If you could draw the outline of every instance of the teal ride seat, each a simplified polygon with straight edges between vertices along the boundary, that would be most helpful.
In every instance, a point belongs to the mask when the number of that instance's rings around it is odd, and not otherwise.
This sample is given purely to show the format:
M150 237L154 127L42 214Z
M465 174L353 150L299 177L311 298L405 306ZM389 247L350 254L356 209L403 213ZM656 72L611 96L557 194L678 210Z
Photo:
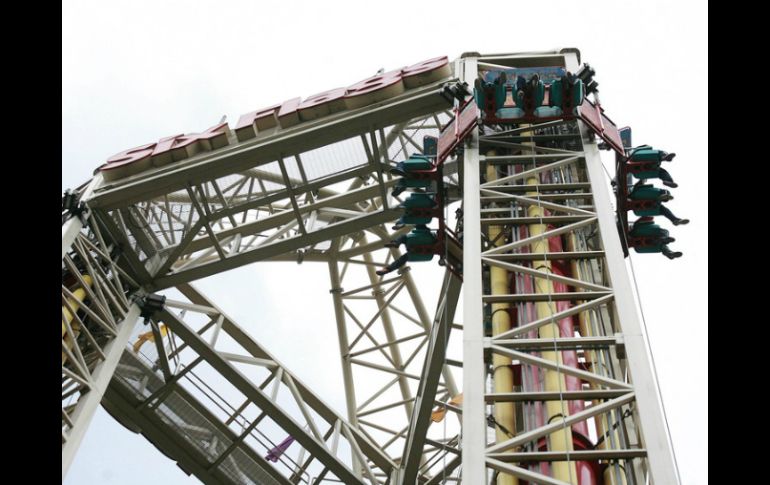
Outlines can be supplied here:
M432 169L433 165L430 157L425 155L417 154L412 154L408 159L404 161L404 169L406 172L410 172L428 170Z
M399 180L398 185L409 188L423 188L430 187L431 183L431 179L420 178L416 179L409 177L408 174L413 172L430 170L434 168L431 157L419 154L413 154L403 162L399 162L400 168L406 173L405 177Z
M579 78L572 86L571 98L572 104L572 110L574 115L578 115L578 108L583 102L585 98L585 90L584 83Z
M574 79L569 76L563 76L562 78L554 80L549 86L549 93L550 93L548 106L542 106L542 100L536 95L535 102L541 104L534 110L537 117L555 117L564 115L566 112L577 116L577 107L581 105L585 98L584 84L578 79Z
M414 228L407 236L405 243L408 257L408 261L420 262L421 261L431 261L434 255L431 253L424 254L415 252L409 250L419 246L431 246L435 244L437 240L432 231L426 227L423 226Z
M638 179L658 178L660 166L667 153L660 150L654 149L650 146L646 145L635 149L630 155L628 164L629 172Z
M517 92L514 87L512 94L514 102L516 106L512 107L502 107L497 110L495 114L497 118L504 119L516 119L524 117L525 113L524 108L524 97L521 92Z
M659 174L659 164L644 164L640 163L636 168L633 163L629 163L628 166L630 174L634 177L638 179L645 179L658 178Z
M652 238L652 244L634 246L634 250L638 253L658 253L663 252L666 245L666 239L669 235L669 231L660 227L651 220L637 220L629 233L630 237L641 238Z
M433 217L429 215L415 215L411 209L430 209L438 205L433 196L434 193L413 193L405 201L397 206L399 208L406 209L405 214L398 219L396 226L401 226L409 224L429 224Z
M634 186L633 189L629 195L629 198L633 200L663 200L669 198L670 192L667 190L655 187L650 184L640 184Z
M555 106L562 107L564 100L564 90L565 86L562 79L555 79L550 85L550 105Z
M494 82L489 82L481 80L477 83L473 93L475 101L480 110L485 111L489 108L494 112L503 107L505 103L507 95L504 78L499 78Z
M427 135L423 137L423 152L424 156L428 156L432 159L437 156L438 144L438 138L434 136Z
M630 155L626 164L627 172L639 179L652 178L660 178L665 186L676 188L677 184L673 180L668 172L660 166L663 161L670 162L675 157L676 153L669 153L662 150L655 149L648 145L643 145L633 150Z
M417 208L431 208L435 206L436 202L433 196L436 195L432 192L426 192L424 193L413 193L402 203L397 206L400 208L410 209Z
M634 201L649 201L653 204L644 204L644 207L638 207L633 209L634 214L638 216L654 216L661 215L662 205L662 200L670 197L669 191L655 187L650 184L635 185L628 198Z
M474 88L473 93L474 99L476 103L479 110L483 112L486 108L486 95L483 89Z
M424 224L428 224L433 218L429 216L421 216L405 214L398 219L395 226L401 225Z
M561 80L556 80L551 83L549 88L550 90L549 105L545 106L542 106L544 100L545 88L541 80L535 91L535 116L540 117L557 117L562 115L563 91L564 86Z
M665 238L669 236L669 231L655 224L653 220L645 221L639 220L634 223L629 235L632 237L657 238Z
M409 262L420 262L431 261L434 255L433 253L419 254L415 253L407 252Z
M647 145L643 145L633 150L629 158L629 161L634 162L655 162L660 163L664 161L670 161L675 157L675 153L669 153L662 150L655 149L651 146Z
M432 245L436 242L436 238L432 231L425 226L417 226L408 234L405 242L407 249L411 247L418 246Z
M633 211L635 215L640 216L652 216L661 215L661 206L660 202L659 202L650 207L642 209L634 209Z
M427 188L431 186L431 179L405 179L403 178L399 180L399 183L408 188Z
M649 148L642 148L634 151L631 155L630 160L633 162L662 162L662 154L665 153L660 150Z

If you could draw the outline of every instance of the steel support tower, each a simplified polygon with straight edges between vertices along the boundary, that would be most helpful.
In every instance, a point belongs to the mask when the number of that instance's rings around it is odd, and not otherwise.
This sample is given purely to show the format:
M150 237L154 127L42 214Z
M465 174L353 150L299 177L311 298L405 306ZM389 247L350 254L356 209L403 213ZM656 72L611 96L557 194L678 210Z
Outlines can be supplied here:
M327 103L324 111L303 111L293 123L259 118L244 131L220 126L208 137L165 139L145 149L174 148L166 158L145 156L143 169L116 177L103 170L77 190L62 218L62 475L63 479L99 403L124 425L140 433L187 472L207 483L295 484L300 483L395 484L428 483L679 484L661 402L624 259L607 178L602 169L596 128L576 116L506 125L480 119L468 133L448 133L460 124L459 103L439 94L444 87L465 81L471 90L480 74L514 70L562 69L574 72L581 66L580 52L571 48L549 52L483 55L467 53L427 76L348 108ZM190 282L249 264L269 261L299 262L327 266L337 328L346 410L334 409ZM447 248L442 263L415 263L381 277L374 270L403 253L383 245L411 228L389 229L402 212L390 192L400 181L388 172L395 163L423 149L422 137L453 138L457 146L443 164L444 214L461 244ZM461 356L452 357L447 350L451 336L461 343ZM167 300L153 306L153 294L164 294Z

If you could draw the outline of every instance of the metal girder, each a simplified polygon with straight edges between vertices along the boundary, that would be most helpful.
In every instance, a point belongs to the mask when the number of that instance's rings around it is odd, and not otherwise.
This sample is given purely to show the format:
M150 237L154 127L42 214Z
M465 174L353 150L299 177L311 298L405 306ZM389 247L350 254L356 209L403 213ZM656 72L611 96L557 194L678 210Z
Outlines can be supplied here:
M84 225L82 220L77 217L72 217L65 222L62 226L62 258L63 258L74 242L75 238L79 235Z
M526 323L498 335L493 338L494 341L510 338L535 330L548 323L556 320L560 320L567 317L578 314L584 311L595 308L610 301L615 297L612 293L604 296L573 306L568 309L542 318L535 321Z
M270 361L278 368L282 369L283 374L291 379L303 401L322 418L332 425L338 422L350 429L359 447L368 458L384 471L389 471L395 464L378 448L374 445L354 427L350 424L319 397L305 384L287 369L260 344L250 337L248 333L230 318L226 316L222 310L203 296L193 285L185 284L176 288L195 304L211 306L220 315L224 316L222 330L239 344L253 357Z
M79 447L81 442L111 379L137 320L140 310L138 306L134 304L118 327L118 334L104 346L103 352L105 359L97 365L90 373L87 392L79 399L69 418L72 423L66 440L62 445L62 480L66 474Z
M484 407L484 393L485 369L483 355L483 293L481 252L480 191L479 176L481 172L479 161L478 140L478 128L475 128L469 145L464 151L463 199L463 227L465 235L463 242L463 389L464 394L462 422L463 435L462 448L463 479L469 483L486 483L484 452L486 445L486 419ZM463 79L470 84L474 82L477 76L476 58L468 58L463 61Z
M437 485L439 484L456 469L463 463L461 457L455 457L449 461L445 467L425 483L425 485Z
M652 368L645 332L640 323L630 279L628 274L609 196L605 187L602 188L603 176L598 148L595 143L585 145L587 175L591 183L597 210L602 245L605 249L607 270L615 292L615 309L618 319L619 329L623 334L630 377L636 391L636 401L639 418L639 427L649 459L649 471L655 484L678 484L680 481L657 381ZM585 135L587 128L580 122L581 133Z
M296 190L287 187L283 192L276 194L277 200L286 199L293 201L290 209L271 215L263 219L218 232L217 236L222 239L234 235L248 236L281 226L296 220L299 214L301 215L326 208L338 208L353 207L358 203L366 201L379 195L380 191L377 185L363 187L355 190L321 199L309 204L297 205L295 198ZM180 254L185 254L205 249L209 246L205 237L190 241ZM235 207L229 210L224 210L212 215L209 220L214 216L218 219L229 213L235 213L236 209L243 210ZM386 188L394 185L395 181L385 182Z
M86 210L77 217L69 217L62 225L62 258L64 258L65 253L70 249L76 238L80 233L90 216L90 210ZM79 195L79 200L82 201L91 197L94 189L102 183L102 178L101 174L97 174L87 183L85 187Z
M465 275L463 445L463 482L486 483L485 467L535 483L562 484L574 480L574 472L548 476L527 468L532 463L608 459L627 461L626 473L630 482L678 483L648 356L629 355L626 336L634 334L634 353L646 352L620 247L596 146L579 121L559 120L507 129L488 125L479 140L480 147L498 151L481 155L471 147L465 151L463 196ZM538 452L536 443L543 438L550 448L553 434L582 423L601 425L605 449L574 455L571 446ZM482 449L484 422L484 401L494 406L505 403L516 405L524 419L507 432L510 438ZM481 399L475 398L488 376L482 364L504 356L521 368L522 392L490 392ZM516 311L517 325L483 340L479 320L482 313L478 299L484 305L507 303ZM504 270L513 280L513 290L484 290L485 280L477 277L479 261L484 269ZM480 224L483 238L487 227L498 227L505 238L486 236L484 251L476 249L475 224ZM567 51L561 59L549 58L576 72L575 54ZM476 59L470 55L456 71L461 74L476 70ZM550 424L531 410L534 403L543 403ZM484 180L487 166L494 167L495 178ZM519 68L515 58L494 61ZM538 56L531 56L528 66L540 66ZM586 371L578 367L578 355L586 361ZM559 324L569 321L575 328L562 329ZM550 375L550 387L542 387L545 375ZM487 350L487 361L479 354L479 347ZM560 250L549 249L551 242L557 242ZM591 389L583 389L580 382L588 382ZM648 417L634 417L644 409ZM576 407L566 412L568 400ZM554 262L559 263L559 273L554 271ZM564 360L571 352L570 365ZM648 425L653 437L647 439ZM564 388L568 378L572 387Z
M614 398L603 403L592 406L569 416L524 433L519 434L515 437L487 448L487 453L494 453L504 451L537 439L563 427L568 426L594 416L601 414L628 403L634 400L635 396L633 392L629 392L619 397Z
M614 337L600 337L554 338L549 341L544 339L513 339L505 340L495 337L492 340L496 345L514 350L526 351L559 350L567 350L590 349L605 348L618 344L618 339Z
M490 345L490 350L501 355L505 355L523 362L549 369L554 370L563 374L581 378L581 379L618 389L631 389L630 384L599 375L573 367L565 366L555 363L550 360L537 357L522 352L511 350L500 346Z
M489 467L526 480L531 483L546 485L570 485L570 483L555 479L543 474L534 472L527 469L511 465L505 462L491 458L487 458L486 463Z
M378 440L382 449L390 449L399 438L408 439L407 433L410 420L405 420L406 426L402 429L381 420L379 413L404 407L406 418L412 417L411 405L415 401L410 390L420 379L420 375L403 370L414 363L417 352L429 345L428 334L438 316L428 318L417 287L407 266L398 276L373 279L373 265L377 264L369 253L381 249L383 243L368 243L363 237L359 241L353 241L350 249L339 248L337 244L332 246L333 261L330 266L343 366L343 375L346 384L349 413L363 429L380 431L391 435L389 439ZM357 404L353 372L368 369L377 371L389 380L380 387L379 382L373 395L365 395L362 404ZM407 334L402 330L396 333L390 319L401 317L403 322L409 322L425 330L415 334L416 329ZM351 259L336 261L343 254L353 254L365 256L360 262L366 269L355 274ZM412 314L393 302L399 292L410 300L416 315ZM386 334L386 343L380 343L369 334L378 320L382 320L380 330ZM450 375L447 381L445 363L441 359L437 361L439 376L444 372L444 387L456 391ZM395 236L380 226L367 231L386 241ZM416 343L417 347L408 358L403 358L399 347L410 342ZM411 448L417 457L418 465L423 456L422 444L419 448ZM349 283L353 281L356 289L342 288L343 278ZM399 398L384 396L394 393L392 387L398 383ZM362 339L368 339L372 343L364 349L360 349ZM346 326L353 322L358 328L351 334ZM384 363L376 363L371 359L376 356L384 357ZM360 306L368 300L372 303L369 311ZM355 311L350 305L353 300L360 303ZM432 405L433 400L423 401L422 406ZM370 374L367 380L374 382L376 374ZM402 455L404 449L397 447L394 452ZM401 254L394 250L392 256L397 257ZM378 401L383 404L374 405Z
M169 330L181 343L181 347L193 352L222 376L224 382L229 382L252 403L293 437L318 460L334 474L348 483L359 483L350 470L326 444L312 416L317 415L327 424L330 430L339 427L352 446L379 468L388 472L394 467L394 463L359 431L349 424L311 391L309 387L296 378L270 354L218 308L190 285L181 285L178 289L190 300L190 304L167 300L168 308L180 308L189 313L200 312L208 316L211 322L217 320L216 332L225 334L236 342L245 352L244 356L216 350L216 338L210 343L203 339L204 333L215 331L209 323L196 332L169 311L164 310L159 317L168 326ZM287 414L262 388L253 384L240 373L231 362L241 362L268 368L271 374L265 384L273 378L275 385L284 384L301 412L300 416ZM152 406L157 407L163 401L161 396ZM304 420L307 431L295 419ZM239 410L233 416L241 416Z
M584 451L580 450L567 453L561 452L532 452L526 453L488 454L490 458L508 462L544 462L573 460L578 461L619 460L647 457L646 449L630 449L628 450L590 450Z
M284 157L277 161L281 173L271 173L266 169L258 170L260 185L263 179L270 181L275 188L252 194L251 188L245 199L234 200L242 191L255 169L240 174L242 180L220 188L215 178L188 188L185 197L174 196L175 201L170 207L168 194L161 199L143 201L141 211L133 206L110 212L101 208L94 209L100 219L125 248L133 248L137 253L128 258L133 274L150 288L158 289L230 269L237 266L307 248L340 235L350 234L396 218L400 212L378 202L396 180L385 180L381 167L389 158L390 145L403 128L404 123L393 125L388 136L380 129L380 145L376 146L376 137L370 132L373 144L355 137L344 139L344 143L353 143L361 153L360 166L311 181L305 175L302 160L298 153L294 158L300 170L301 179L292 179L288 174ZM346 181L353 180L349 190L338 192L327 187ZM155 211L165 212L169 222L167 226ZM375 173L374 182L361 182ZM186 221L174 213L189 214Z
M491 257L486 257L481 259L490 265L500 267L514 273L520 273L541 278L545 278L578 288L583 288L588 290L592 290L596 292L608 292L611 290L605 286L584 281L539 270L524 266L499 261Z
M403 466L401 478L401 483L414 483L417 479L418 470L422 456L428 429L431 423L430 416L436 394L437 388L446 357L446 349L462 283L458 277L449 271L446 271L442 292L443 298L439 303L431 332L431 339L428 347L418 390L415 406L409 424L409 429L401 462Z
M563 400L567 401L576 400L593 400L614 398L628 393L628 389L603 389L601 390L569 391L557 392L523 392L501 393L489 393L485 395L485 401L489 403L496 402L542 402L552 400Z
M391 209L361 216L331 225L310 233L306 236L297 236L275 242L248 252L231 256L226 259L204 264L193 268L159 277L153 280L149 287L155 290L174 286L225 271L251 263L287 253L287 252L344 235L360 231L381 223L394 220L398 217L399 213L398 209Z
M129 293L137 288L136 282L118 268L110 253L114 248L108 245L97 227L88 227L80 217L73 217L63 223L62 237L62 478L66 474L111 378L136 322L139 312L138 306L128 300Z
M294 128L290 128L245 142L194 158L182 164L170 166L162 170L152 172L129 181L103 185L88 202L90 207L107 210L153 198L184 188L186 184L197 184L226 175L241 172L273 161L284 155L291 155L336 142L354 136L441 110L448 104L437 92L438 87L450 79L445 79L436 83L411 90L403 95L377 105L328 116L316 122L308 122Z
M112 383L104 397L103 406L112 417L122 424L128 423L140 430L142 435L159 450L165 455L173 458L184 472L193 474L206 485L222 485L229 483L217 474L217 470L209 470L203 465L199 464L201 458L195 455L194 448L188 446L180 436L171 432L162 420L158 418L153 420L139 412L136 407L126 402L114 388Z
M538 174L568 165L575 162L581 154L576 154L572 156L566 156L563 154L559 154L557 158L561 158L561 160L549 163L506 177L499 178L494 181L481 184L481 188L493 188L511 182L520 181ZM549 160L555 156L548 156Z
M221 374L237 389L293 437L305 448L312 453L339 478L350 483L362 483L340 459L335 456L316 438L307 432L288 414L275 403L237 369L213 349L196 333L174 315L164 310L160 315L172 332L180 338L195 352L202 356L208 364Z
M122 367L116 372L103 401L104 408L122 424L134 432L139 432L164 453L177 462L186 473L193 473L203 482L209 484L241 483L236 477L229 475L226 470L238 465L236 460L224 461L233 450L226 443L238 444L238 435L209 410L206 405L177 383L182 374L191 371L194 365L175 375L175 380L164 382L145 362L132 352L126 350L121 357ZM251 479L272 485L287 485L291 483L250 446L241 444L238 449L241 456L240 465L252 472ZM137 389L136 382L143 383L142 389ZM258 475L254 474L253 466L258 467ZM147 396L149 389L154 390Z

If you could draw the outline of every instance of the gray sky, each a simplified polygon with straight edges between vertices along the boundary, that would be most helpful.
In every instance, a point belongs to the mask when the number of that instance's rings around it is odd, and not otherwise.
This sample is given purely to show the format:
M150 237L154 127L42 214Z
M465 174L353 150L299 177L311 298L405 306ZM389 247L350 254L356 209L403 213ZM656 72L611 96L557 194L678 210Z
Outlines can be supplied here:
M679 154L668 168L681 187L673 191L677 199L667 204L678 216L691 218L691 224L670 229L677 240L671 247L686 254L675 262L658 255L633 255L632 259L683 484L707 484L707 256L708 252L707 47L707 1L659 2L596 1L590 2L494 2L476 3L392 0L388 2L231 1L227 2L151 1L113 2L64 0L62 8L62 188L76 187L112 154L174 134L204 131L226 114L232 128L241 114L298 96L303 97L364 79L382 68L389 70L443 54L452 59L467 51L493 53L578 47L584 60L596 68L602 104L618 126L632 125L635 145L645 143ZM336 343L325 353L305 340L299 352L284 345L298 327L320 339L333 328L333 314L324 267L288 265L283 277L301 274L307 282L324 281L321 291L309 284L301 305L266 305L257 312L241 303L257 292L282 297L280 284L258 265L239 269L230 280L211 278L199 286L277 355L291 369L333 396L336 376L326 382L307 368L325 366L327 375L340 371ZM66 484L196 483L140 436L129 433L100 409L67 476ZM306 307L325 315L323 322L308 322ZM227 293L220 289L236 280L251 282ZM292 321L292 325L271 325L268 332L259 322Z

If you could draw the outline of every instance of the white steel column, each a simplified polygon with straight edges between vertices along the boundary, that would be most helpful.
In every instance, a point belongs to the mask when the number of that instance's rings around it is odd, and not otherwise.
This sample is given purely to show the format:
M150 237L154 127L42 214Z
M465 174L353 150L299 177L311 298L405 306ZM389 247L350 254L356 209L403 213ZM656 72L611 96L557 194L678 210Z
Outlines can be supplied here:
M407 290L425 330L429 335L434 319L430 317L426 309L423 301L415 284L410 271L406 271L403 275L403 279ZM448 365L443 365L442 374L446 388L451 396L456 396L460 391L457 387L455 380Z
M372 290L375 301L380 312L379 318L382 324L388 342L394 342L397 338L393 328L392 322L383 293L382 288L376 287ZM404 406L407 418L411 416L413 408L413 398L406 375L399 375L398 378L399 387L404 401ZM398 344L391 343L388 347L390 352L394 367L399 370L404 370L403 361ZM370 252L363 255L367 264L366 268L368 277L371 285L377 284L379 279L376 274L373 265L373 259Z
M463 483L471 485L486 483L485 459L486 437L486 422L484 409L485 375L483 356L483 315L482 292L480 201L480 172L478 148L478 128L475 128L471 136L471 145L464 150L463 201L463 337L463 384L462 447ZM458 63L464 68L461 79L472 86L477 74L477 59L467 58Z
M357 407L355 395L355 390L350 359L349 343L341 292L342 294L341 280L336 255L339 245L339 239L333 242L331 250L331 258L328 264L331 283L336 321L339 344L345 394L348 420L351 425L358 428L356 411ZM361 478L361 465L355 453L351 450L352 469L358 478Z
M636 401L641 427L639 431L644 440L644 448L647 449L649 468L654 483L659 485L680 483L669 435L665 423L665 417L652 366L645 335L640 323L617 229L608 191L603 181L604 176L598 148L595 143L584 143L584 148L587 170L596 209L602 242L605 252L608 274L615 294L615 306L625 345L628 366L636 397ZM581 131L585 137L587 127L581 123Z
M70 217L62 226L62 252L61 257L64 258L64 256L71 247L84 225L79 217Z
M99 363L91 374L88 392L78 400L77 408L71 417L73 425L62 448L62 481L69 468L95 412L115 371L120 358L124 351L140 314L140 307L134 302L125 317L118 327L117 335L104 347L105 360Z
M647 450L649 469L652 476L652 483L661 484L679 484L680 480L667 427L662 403L652 365L645 334L641 326L615 220L615 213L612 207L603 172L599 150L595 142L587 143L590 129L583 123L579 122L583 143L588 177L594 197L594 201L602 242L605 252L608 274L615 296L615 305L625 344L628 366L636 397L636 403L641 426L639 432L644 441L644 446ZM567 69L575 73L579 67L576 53L565 53L565 61Z

